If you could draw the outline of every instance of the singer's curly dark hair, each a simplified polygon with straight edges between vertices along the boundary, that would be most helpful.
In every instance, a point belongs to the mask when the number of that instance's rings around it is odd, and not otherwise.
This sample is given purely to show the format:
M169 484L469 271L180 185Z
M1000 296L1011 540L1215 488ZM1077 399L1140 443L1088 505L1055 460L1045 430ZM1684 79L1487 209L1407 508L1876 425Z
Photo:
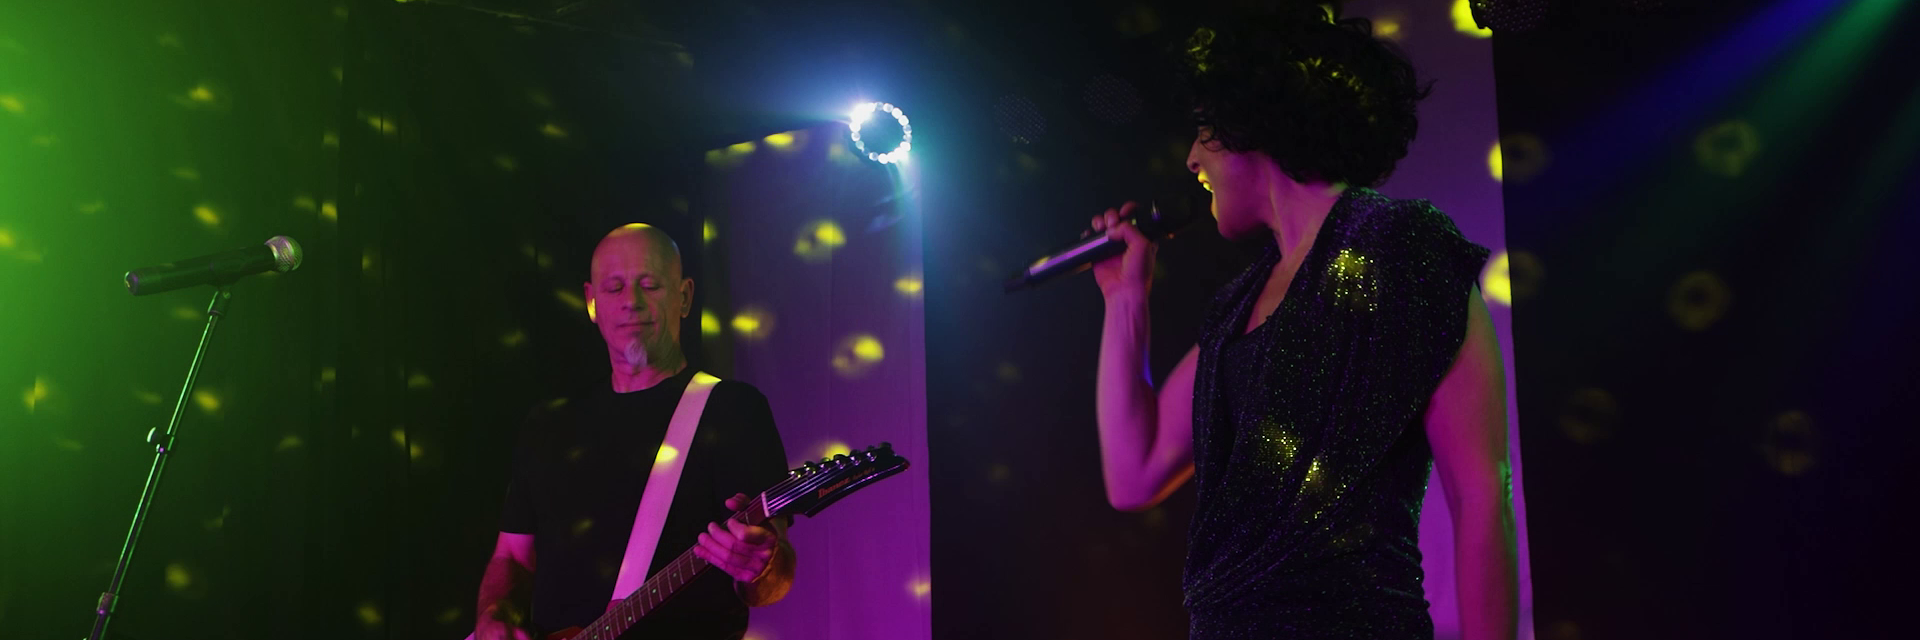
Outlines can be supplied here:
M1294 180L1336 182L1369 187L1383 183L1406 152L1417 131L1416 103L1427 96L1431 87L1417 84L1413 67L1397 49L1373 36L1370 20L1339 17L1338 6L1296 1L1283 1L1254 12L1243 8L1206 21L1176 50L1178 84L1197 125L1211 126L1211 137L1202 143L1217 144L1235 152L1264 151Z

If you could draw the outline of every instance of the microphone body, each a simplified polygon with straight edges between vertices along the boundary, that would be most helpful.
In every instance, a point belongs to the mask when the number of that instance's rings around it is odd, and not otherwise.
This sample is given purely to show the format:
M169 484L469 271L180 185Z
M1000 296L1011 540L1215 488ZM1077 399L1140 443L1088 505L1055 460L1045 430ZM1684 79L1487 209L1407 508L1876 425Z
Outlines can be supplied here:
M1014 275L1004 284L1004 291L1011 292L1036 286L1044 282L1084 271L1093 264L1124 253L1126 246L1124 241L1109 238L1104 233L1093 235L1060 248L1032 262L1029 267ZM1191 215L1184 218L1163 215L1157 206L1150 208L1145 217L1136 215L1123 222L1133 224L1151 241L1161 241L1200 217Z
M300 244L285 236L276 236L262 245L192 258L185 260L132 270L124 275L129 293L136 296L154 294L203 284L226 285L246 276L269 271L288 272L297 268L303 259Z

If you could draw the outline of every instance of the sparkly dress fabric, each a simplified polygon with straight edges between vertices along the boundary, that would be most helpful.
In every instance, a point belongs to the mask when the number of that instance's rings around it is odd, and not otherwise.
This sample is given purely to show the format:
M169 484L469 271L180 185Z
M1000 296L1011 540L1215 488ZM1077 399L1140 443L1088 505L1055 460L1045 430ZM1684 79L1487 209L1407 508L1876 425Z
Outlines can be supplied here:
M1367 189L1349 189L1331 210L1277 310L1253 332L1243 332L1260 291L1281 256L1274 246L1218 295L1202 331L1193 405L1196 502L1183 584L1193 640L1260 638L1432 638L1433 630L1423 592L1417 524L1433 458L1422 421L1429 399L1464 341L1468 295L1489 252L1463 238L1448 217L1422 200L1393 200Z

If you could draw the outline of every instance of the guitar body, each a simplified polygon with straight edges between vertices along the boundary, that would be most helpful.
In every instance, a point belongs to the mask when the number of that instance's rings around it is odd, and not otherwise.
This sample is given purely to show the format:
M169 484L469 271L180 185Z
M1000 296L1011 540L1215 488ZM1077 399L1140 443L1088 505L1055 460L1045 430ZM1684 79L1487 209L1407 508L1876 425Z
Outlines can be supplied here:
M899 473L909 467L909 461L894 454L887 442L860 451L832 456L818 463L810 462L789 472L789 477L751 500L746 508L734 514L730 519L757 526L769 519L797 514L813 517L830 505L864 486ZM610 603L605 614L585 627L573 627L545 634L545 640L615 640L709 566L689 549L650 578L630 595Z

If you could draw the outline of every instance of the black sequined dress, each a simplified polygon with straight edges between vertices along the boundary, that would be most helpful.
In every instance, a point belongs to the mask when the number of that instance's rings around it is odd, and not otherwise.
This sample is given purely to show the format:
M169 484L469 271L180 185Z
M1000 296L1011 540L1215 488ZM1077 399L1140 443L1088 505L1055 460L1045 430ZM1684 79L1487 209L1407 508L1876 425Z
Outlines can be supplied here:
M1423 592L1417 524L1433 456L1421 422L1430 397L1464 341L1468 295L1489 252L1463 239L1449 218L1423 200L1392 200L1368 189L1351 189L1334 205L1277 310L1253 332L1244 332L1256 298L1281 256L1274 246L1218 295L1200 338L1193 413L1198 501L1190 532L1184 587L1193 640L1257 638L1432 638L1433 630Z

